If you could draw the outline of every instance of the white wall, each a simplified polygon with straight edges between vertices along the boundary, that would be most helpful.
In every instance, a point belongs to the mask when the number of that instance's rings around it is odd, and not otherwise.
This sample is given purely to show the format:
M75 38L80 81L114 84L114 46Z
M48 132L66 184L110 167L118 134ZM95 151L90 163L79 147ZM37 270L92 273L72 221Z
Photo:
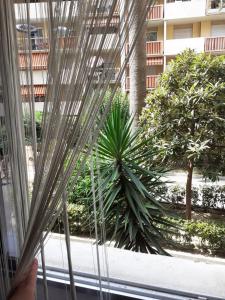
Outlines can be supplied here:
M169 20L172 19L176 19L191 18L205 16L206 4L206 0L192 0L190 1L176 1L171 3L167 3L165 9L165 19Z
M48 16L48 6L47 2L43 2L41 3L30 3L29 2L28 7L30 11L30 17L31 21L40 19L43 20L47 18ZM15 4L15 14L17 22L21 19L26 19L26 14L27 4L19 3L21 4ZM66 1L60 4L62 13L65 5L65 15L68 16L69 14L70 1ZM56 5L57 2L53 2L53 8L55 4ZM78 4L77 3L75 0L74 5L74 6Z
M46 84L47 78L47 72L46 70L40 71L42 70L34 70L33 73L33 84ZM25 84L29 83L29 80L27 78L27 73L24 71L20 71L20 80L21 84L25 85Z
M200 52L204 52L204 44L205 40L202 36L201 38L193 38L179 39L167 40L165 41L164 50L165 55L175 55L183 51L187 48L193 49L194 50L198 53Z

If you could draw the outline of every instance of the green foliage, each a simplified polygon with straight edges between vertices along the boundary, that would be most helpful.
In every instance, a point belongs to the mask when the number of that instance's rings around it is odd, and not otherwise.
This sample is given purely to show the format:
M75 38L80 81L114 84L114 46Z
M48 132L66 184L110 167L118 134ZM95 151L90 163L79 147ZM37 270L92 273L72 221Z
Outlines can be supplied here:
M79 234L79 235L86 234L87 234L88 230L89 230L88 223L89 222L87 222L89 218L85 206L81 204L76 204L76 205L71 203L71 204L68 205L68 219L70 226L70 233L74 235Z
M200 207L206 209L204 210L213 209L225 209L225 186L213 185L210 186L206 185L202 185L204 186L194 187L192 189L192 202L194 207ZM166 186L165 185L163 189L160 189L160 193L167 201L168 202L174 204L185 204L185 188L179 185L174 185L172 186Z
M150 140L140 139L140 132L132 132L131 127L132 123L132 119L129 114L128 106L120 101L115 101L107 118L103 128L100 133L97 149L100 178L100 191L103 197L103 212L106 225L106 236L111 240L115 241L115 247L123 248L135 251L154 253L167 254L161 246L161 242L164 238L163 233L159 228L160 224L164 224L168 229L172 224L164 219L166 211L157 200L157 187L164 185L160 179L163 173L162 169L155 167L151 162L156 154L156 150L153 150ZM99 185L96 178L96 186Z
M67 207L68 219L70 230L70 234L72 235L76 235L81 236L83 235L88 237L90 232L88 224L89 216L88 214L85 206L81 204L77 204L70 203ZM64 233L63 218L62 214L57 220L57 221L53 229L54 232L59 233Z
M84 170L81 175L78 179L76 183L76 185L74 185L74 181L77 174L76 172L72 175L70 179L67 187L68 193L68 199L69 203L77 204L81 204L88 207L90 201L89 196L90 198L91 189L91 185L90 168L89 161L87 161L84 167Z
M0 128L0 159L2 159L4 153L7 153L8 149L8 143L6 130L5 125L1 125Z
M75 186L74 181L76 173L72 176L68 187L68 195L69 201L74 207L78 206L81 211L74 209L69 211L70 222L73 234L82 234L93 235L94 224L89 222L94 221L93 208L93 200L90 170L91 159L93 161L95 178L97 214L99 233L103 229L102 218L104 218L105 228L105 233L104 238L100 233L99 243L104 243L105 239L110 240L115 242L115 247L119 247L136 251L155 253L166 254L161 245L161 241L165 242L164 233L168 230L172 231L170 222L164 219L167 212L157 200L161 198L159 188L164 186L160 179L164 171L160 168L155 167L152 162L152 157L156 154L152 147L150 140L140 140L140 132L132 133L131 128L132 120L129 114L129 108L127 100L121 93L117 93L114 99L114 103L111 107L100 135L93 157L88 159L83 171ZM108 97L105 101L104 105L108 104L111 93L109 92ZM164 230L159 229L161 224L165 225ZM80 221L75 220L79 217L75 214L79 214ZM89 228L92 228L92 232L89 232ZM79 233L79 228L83 231ZM101 205L100 198L103 201ZM81 225L77 225L79 221Z
M187 221L183 219L169 219L172 223L180 228L176 235L172 234L167 234L167 239L171 241L171 243L175 249L179 249L192 251L195 250L209 254L216 254L224 256L225 254L225 223L222 224L211 221L212 222L194 220L196 221Z
M30 143L32 138L32 127L31 118L29 114L25 114L24 117L23 121L24 121L25 138L26 142ZM37 142L40 142L41 140L41 128L42 116L42 112L35 112L35 118L36 130Z
M146 136L153 136L156 147L160 150L158 160L174 166L178 164L185 169L190 161L201 170L204 176L214 180L221 174L225 173L225 108L225 56L212 56L205 54L195 54L195 51L187 50L175 58L169 65L167 70L163 74L160 81L159 87L149 94L146 101L146 107L143 111L141 119Z
M221 225L214 223L205 222L197 221L193 221L191 222L185 222L184 227L184 228L186 235L188 235L190 239L195 236L200 238L200 244L203 249L214 251L219 250L223 250L224 252L225 242L225 225Z

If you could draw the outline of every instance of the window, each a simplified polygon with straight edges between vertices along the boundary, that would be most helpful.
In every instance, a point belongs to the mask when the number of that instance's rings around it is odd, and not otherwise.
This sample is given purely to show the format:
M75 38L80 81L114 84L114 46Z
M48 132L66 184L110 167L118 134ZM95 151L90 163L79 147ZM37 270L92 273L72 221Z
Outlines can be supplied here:
M147 33L147 41L157 41L157 31L151 31Z
M211 0L210 4L210 8L213 9L220 9L225 8L225 0Z
M178 39L191 38L193 37L193 25L191 24L192 25L179 26L175 26L174 29L174 39Z
M211 30L211 35L212 37L216 37L225 36L225 23L221 24L213 24Z
M43 29L41 28L37 28L36 30L31 32L31 38L32 50L37 50L42 49L43 41Z

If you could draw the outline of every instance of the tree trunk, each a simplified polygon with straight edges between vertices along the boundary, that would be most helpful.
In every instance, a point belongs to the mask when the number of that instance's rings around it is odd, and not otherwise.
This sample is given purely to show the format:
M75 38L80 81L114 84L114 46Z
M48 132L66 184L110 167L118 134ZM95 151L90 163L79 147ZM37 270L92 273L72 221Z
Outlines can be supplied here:
M192 186L193 168L193 163L190 159L189 161L188 166L188 173L186 185L186 219L191 220L191 216L192 200Z
M121 0L119 10L120 8L120 38L121 56L121 67L125 64L126 56L126 49L128 41L127 39L128 27L128 19L127 21L128 15L128 1L126 0ZM127 71L126 69L121 79L121 89L123 93L126 93L126 81Z
M134 116L133 129L138 128L138 122L142 109L144 105L144 101L146 96L146 23L142 24L143 18L143 12L145 8L146 1L135 0L131 15L129 16L134 19L131 24L129 21L129 45L131 45L135 38L138 32L138 37L136 41L130 61L129 68L130 66L130 113Z

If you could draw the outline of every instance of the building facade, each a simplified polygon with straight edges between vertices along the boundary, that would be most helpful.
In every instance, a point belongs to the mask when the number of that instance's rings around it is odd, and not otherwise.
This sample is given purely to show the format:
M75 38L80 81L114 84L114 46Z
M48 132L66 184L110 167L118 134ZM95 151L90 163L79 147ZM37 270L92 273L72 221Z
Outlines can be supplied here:
M165 70L168 63L172 59L179 53L188 48L194 49L198 53L202 52L211 53L215 55L225 54L225 0L158 0L148 13L146 21L147 25L146 40L146 61L147 71L146 86L148 90L154 89L157 85L160 74ZM33 10L35 12L34 19L37 22L37 13L40 13L39 19L40 23L32 23L32 13L31 16L31 24L37 29L31 34L32 62L35 101L43 102L45 93L45 85L47 73L48 45L47 30L45 22L45 15L42 10L38 11L36 6ZM24 84L22 91L22 96L26 97L28 90L26 86L26 54L23 50L23 46L26 38L23 33L23 29L18 26L23 26L17 15L18 39L20 52L19 57L21 76L21 80ZM109 39L113 40L113 34L119 34L120 21L119 8L113 17L110 28ZM118 73L120 66L119 58L113 65L109 64L107 68L108 72L112 72L112 84ZM61 28L62 34L59 41L63 45L68 44L71 48L76 42L63 36L63 28ZM96 23L97 33L99 33L99 28L103 28L106 21L104 17ZM129 66L126 71L126 79L125 90L129 93ZM107 56L110 49L109 47L102 58L102 63L107 66ZM32 6L38 4L30 4L32 12Z

